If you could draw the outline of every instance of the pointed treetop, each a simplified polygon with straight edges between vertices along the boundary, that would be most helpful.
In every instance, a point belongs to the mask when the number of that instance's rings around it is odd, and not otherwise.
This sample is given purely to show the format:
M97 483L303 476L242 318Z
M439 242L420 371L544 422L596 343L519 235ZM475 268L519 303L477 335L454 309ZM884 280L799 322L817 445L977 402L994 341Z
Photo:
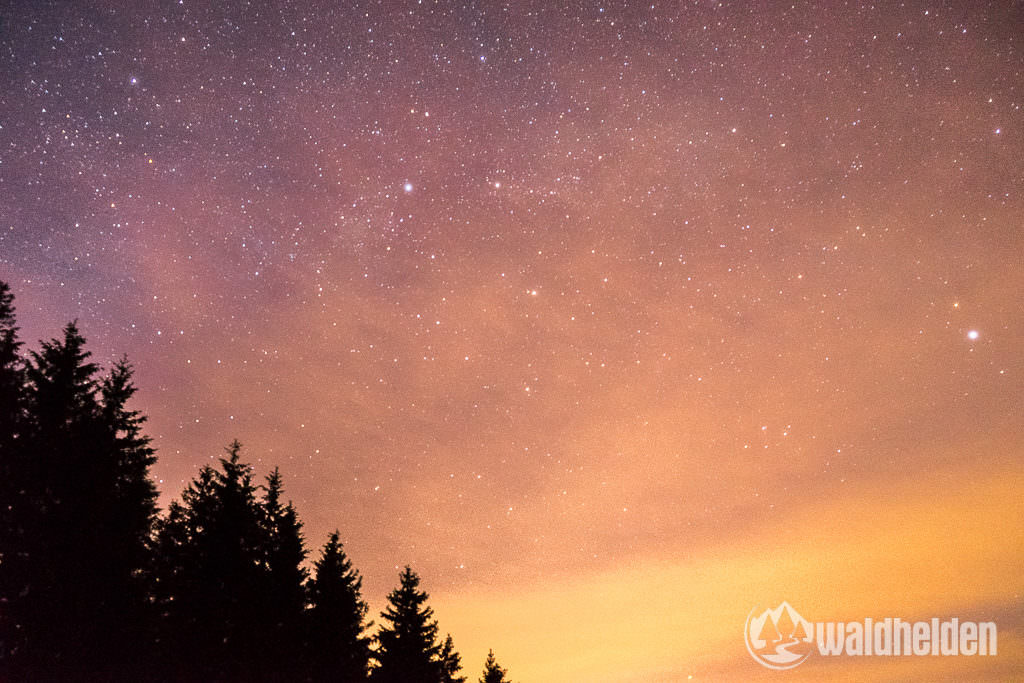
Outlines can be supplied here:
M441 648L439 658L441 669L441 683L465 683L467 677L458 675L462 671L461 656L455 651L452 636L448 634Z
M493 650L489 650L489 653L485 662L485 668L482 676L479 680L479 683L512 683L506 678L507 670L499 666L494 655Z
M372 680L393 683L412 681L436 681L440 676L440 647L436 642L438 627L432 608L426 605L429 595L418 589L420 578L408 565L400 575L400 586L389 594L387 607L381 614L383 623L376 639L377 647L375 655L378 665L372 674Z
M13 346L16 349L20 344L17 340L17 332L19 328L16 325L14 297L7 283L0 281L0 344Z
M312 631L311 654L316 680L365 681L370 662L370 637L364 633L372 624L366 621L368 606L361 597L361 577L344 552L338 531L334 531L322 549L321 555L314 563L314 573L308 584L310 608L309 618Z
M0 280L0 443L8 442L14 439L22 416L21 399L24 393L24 367L19 354L21 343L18 339L18 329L15 318L14 297L6 283Z
M13 306L14 297L9 285L0 279L0 327L14 324L14 304Z

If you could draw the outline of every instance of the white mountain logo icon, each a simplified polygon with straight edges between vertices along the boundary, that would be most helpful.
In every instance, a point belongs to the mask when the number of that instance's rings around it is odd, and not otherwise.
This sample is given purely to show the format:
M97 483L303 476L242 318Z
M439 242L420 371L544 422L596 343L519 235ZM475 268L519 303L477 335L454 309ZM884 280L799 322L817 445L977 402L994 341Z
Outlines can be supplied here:
M756 607L749 613L745 627L745 640L748 651L762 665L772 669L780 670L793 668L803 662L814 649L814 625L803 617L790 605L784 601L777 607L759 612Z

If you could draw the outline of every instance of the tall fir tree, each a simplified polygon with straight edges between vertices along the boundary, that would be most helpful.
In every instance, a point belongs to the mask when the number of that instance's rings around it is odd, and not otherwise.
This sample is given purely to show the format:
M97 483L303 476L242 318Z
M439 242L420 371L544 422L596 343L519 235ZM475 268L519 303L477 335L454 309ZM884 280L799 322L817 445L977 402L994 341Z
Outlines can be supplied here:
M302 637L306 605L305 583L309 574L303 565L307 555L302 534L302 524L292 503L283 503L283 478L276 467L268 477L260 504L262 525L263 559L266 572L261 601L268 628L261 633L259 651L262 673L265 678L285 681L294 679L303 654Z
M220 459L220 471L206 465L183 493L181 503L173 503L159 526L157 537L156 597L162 616L161 642L164 648L164 663L172 680L212 680L231 681L252 679L260 676L261 648L269 621L261 603L267 580L262 513L256 497L250 466L240 461L241 444L235 441L227 449L227 457Z
M23 406L24 367L19 354L21 343L18 338L18 329L15 316L14 297L7 283L0 281L0 454L6 455L19 435L23 420ZM0 468L7 459L0 458Z
M389 594L387 608L381 614L384 621L376 638L377 648L374 655L377 664L370 679L376 683L436 683L442 678L439 657L441 649L436 642L438 625L433 618L433 611L426 603L429 597L426 592L419 590L420 577L407 566L400 576L400 586Z
M478 683L511 683L506 677L507 671L499 666L494 655L493 650L490 650L486 660L483 674Z
M96 597L101 598L104 621L100 626L117 645L101 651L108 660L119 662L117 677L123 676L128 662L140 662L141 667L126 669L138 678L149 666L151 626L153 617L146 578L151 565L151 535L157 512L157 489L148 472L157 459L150 438L142 432L147 417L127 406L137 390L132 381L133 369L123 357L99 383L100 406L104 459L100 461L107 466L98 523L102 527L96 537L105 562L99 568L103 590L98 589Z
M364 633L372 624L366 622L368 607L361 597L362 578L353 567L342 546L338 531L333 531L314 565L315 572L308 584L310 607L308 629L309 636L307 653L308 670L313 681L333 681L347 683L366 680L370 661L370 638Z
M455 649L451 635L449 634L442 645L439 655L439 659L441 671L441 683L465 683L467 677L459 675L462 669L461 661L461 657Z

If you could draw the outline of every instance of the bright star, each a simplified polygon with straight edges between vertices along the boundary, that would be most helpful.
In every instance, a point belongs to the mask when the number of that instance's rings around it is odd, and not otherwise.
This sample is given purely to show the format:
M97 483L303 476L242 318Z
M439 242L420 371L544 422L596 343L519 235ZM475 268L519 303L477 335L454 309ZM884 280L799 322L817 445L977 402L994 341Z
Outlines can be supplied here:
M979 337L979 332L976 330L970 330L967 334L968 339L972 340L977 340Z
M404 191L408 193L408 192L412 192L413 188L412 184L408 182L407 181L404 185Z

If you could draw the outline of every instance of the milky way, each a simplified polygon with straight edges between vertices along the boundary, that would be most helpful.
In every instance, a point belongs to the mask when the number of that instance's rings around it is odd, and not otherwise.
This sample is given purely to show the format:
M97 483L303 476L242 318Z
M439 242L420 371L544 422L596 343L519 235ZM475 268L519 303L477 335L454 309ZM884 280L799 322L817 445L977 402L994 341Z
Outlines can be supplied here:
M807 617L982 613L1001 620L1001 667L1020 665L1022 513L1024 224L1024 7L1019 2L895 3L818 2L348 2L204 3L14 2L0 12L0 272L16 294L22 336L32 345L76 317L99 362L129 355L160 459L154 470L165 505L235 437L260 476L279 464L314 548L337 526L376 606L406 563L420 571L473 676L491 646L516 680L669 680L760 676L738 637L751 602L789 600ZM917 669L857 669L852 679L908 677ZM1010 669L958 669L960 679L1005 680ZM807 665L809 681L838 672Z

